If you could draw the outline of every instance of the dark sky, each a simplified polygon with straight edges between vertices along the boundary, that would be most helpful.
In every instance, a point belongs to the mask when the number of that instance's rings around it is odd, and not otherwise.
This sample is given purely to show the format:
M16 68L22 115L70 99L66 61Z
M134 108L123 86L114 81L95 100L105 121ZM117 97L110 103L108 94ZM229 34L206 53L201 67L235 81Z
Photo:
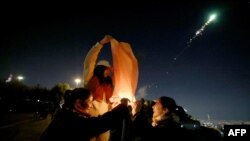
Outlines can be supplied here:
M135 6L128 5L124 6L121 4L114 7L105 5L101 6L85 5L81 7L40 7L36 5L38 7L12 7L1 10L1 32L0 65L1 66L0 77L2 80L7 78L11 72L15 77L20 74L25 77L24 83L31 86L39 84L44 87L50 88L60 82L65 82L71 84L75 88L74 78L81 77L83 70L83 61L91 46L101 39L105 34L109 34L118 40L128 42L132 45L134 53L138 59L139 65L139 80L137 90L137 95L139 98L143 96L147 99L155 99L163 95L172 97L176 99L177 103L187 109L189 113L195 117L205 119L209 113L211 119L235 119L250 120L250 53L249 49L250 45L250 2L235 3L211 2L201 2L197 3L185 2L167 3L165 4L153 3ZM204 30L202 35L193 40L190 47L185 50L188 40L194 36L196 31L206 22L210 14L215 12L217 13L217 19L209 24ZM110 60L110 51L108 46L101 51L100 59L106 59ZM184 52L175 60L173 58L184 50Z

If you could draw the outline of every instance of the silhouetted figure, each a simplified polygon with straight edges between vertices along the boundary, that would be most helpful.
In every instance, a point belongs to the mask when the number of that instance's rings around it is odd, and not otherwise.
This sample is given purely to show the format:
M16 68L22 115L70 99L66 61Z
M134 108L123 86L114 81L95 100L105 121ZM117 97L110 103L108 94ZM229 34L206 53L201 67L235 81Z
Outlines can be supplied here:
M133 132L134 140L138 141L167 140L182 140L203 141L221 141L222 139L220 132L214 129L201 126L200 122L196 120L192 119L192 117L186 113L183 107L177 105L174 99L169 97L163 96L158 99L152 107L153 109L152 123L150 124L148 118L143 111L138 108L137 109L138 105L133 108L134 112L133 124ZM136 103L139 104L141 103Z
M127 106L130 112L130 115L129 115L123 119L121 123L119 123L118 128L117 128L113 130L111 130L110 138L109 141L132 141L133 138L132 133L132 122L131 118L132 114L131 111L132 113L132 107L129 105L127 104L131 101L130 100L126 98L122 98L120 102L124 105L128 105Z
M185 137L195 141L220 141L222 140L222 136L219 131L213 128L205 127L201 125L199 121L192 119L192 116L188 115L183 108L184 107L178 106L176 107L175 113L178 118L179 122L181 125L185 134Z
M104 60L102 60L97 63L98 56L100 52L104 45L105 44L109 43L112 38L110 35L106 35L106 36L92 47L89 51L84 61L84 87L88 88L93 94L93 100L94 98L93 107L90 112L91 116L96 116L94 117L101 115L105 113L109 110L110 104L110 100L109 100L113 93L113 84L112 79L110 75L112 71L112 69L108 61ZM110 134L108 130L107 132L97 136L94 138L90 140L92 141L108 141Z
M62 108L58 110L48 128L45 130L40 139L42 141L72 141L76 140L89 141L91 137L95 136L108 130L115 128L120 123L121 123L124 118L125 117L129 116L129 112L127 106L121 104L116 107L111 111L106 113L101 116L95 117L90 117L90 110L92 107L92 103L93 97L89 90L82 88L76 88L68 95Z
M150 124L143 113L140 113L135 117L133 125L134 125L134 129L135 135L138 140L147 141L168 139L177 140L183 135L181 126L175 118L174 115L175 108L177 107L175 100L169 97L163 96L156 101L156 103L152 106L153 110L152 124Z

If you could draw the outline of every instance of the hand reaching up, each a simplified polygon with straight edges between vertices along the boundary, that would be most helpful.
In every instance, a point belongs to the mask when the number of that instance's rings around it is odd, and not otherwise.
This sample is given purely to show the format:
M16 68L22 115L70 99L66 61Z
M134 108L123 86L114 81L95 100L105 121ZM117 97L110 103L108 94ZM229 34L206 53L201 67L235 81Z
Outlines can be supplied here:
M111 39L112 39L114 38L110 35L105 35L103 39L98 43L102 44L106 44L109 43Z

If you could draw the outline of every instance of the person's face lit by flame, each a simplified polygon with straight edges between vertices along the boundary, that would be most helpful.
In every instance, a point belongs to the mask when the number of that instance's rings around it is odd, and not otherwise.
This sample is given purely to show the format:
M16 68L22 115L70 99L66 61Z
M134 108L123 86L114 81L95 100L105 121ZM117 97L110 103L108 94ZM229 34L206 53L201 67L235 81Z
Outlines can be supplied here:
M91 95L88 99L84 101L84 102L86 106L83 108L85 108L84 111L85 114L89 114L91 109L92 107L93 109L93 102L92 104L93 100L93 96Z
M153 117L156 117L161 116L167 113L168 111L168 109L167 108L163 108L163 107L159 99L158 99L154 105L152 106L153 110Z
M93 97L91 94L87 99L83 101L84 100L78 99L77 98L75 105L75 109L79 114L84 115L88 115L89 117L91 108L93 108Z
M107 67L104 72L104 78L105 78L112 75L112 68L111 67Z

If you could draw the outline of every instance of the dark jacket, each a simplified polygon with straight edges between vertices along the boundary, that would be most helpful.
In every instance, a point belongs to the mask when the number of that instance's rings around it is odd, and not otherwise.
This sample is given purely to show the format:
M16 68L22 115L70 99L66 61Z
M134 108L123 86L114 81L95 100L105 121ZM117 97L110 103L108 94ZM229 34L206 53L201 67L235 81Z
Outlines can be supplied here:
M135 135L136 139L142 141L150 141L165 140L169 140L171 139L176 140L181 139L182 135L183 135L183 131L179 123L175 122L173 119L169 118L159 121L157 125L153 127L146 119L143 115L144 114L139 114L135 119L133 123L134 127Z
M59 110L58 111L55 116L51 123L42 135L40 139L40 141L67 141L65 140L72 141L78 140L85 141L89 141L91 137L92 137L108 130L111 129L115 128L117 124L122 122L123 117L129 114L127 107L123 105L119 105L114 109L110 112L108 112L101 116L97 117L86 117L80 116L76 113L71 111L64 108Z
M138 114L136 118L134 119L133 124L133 130L134 136L137 141L146 141L171 140L175 141L179 140L183 140L202 141L221 141L222 137L220 133L214 129L201 126L198 126L198 127L194 129L190 129L185 127L181 124L170 118L167 118L163 120L159 121L157 125L153 127L147 120L144 114Z

